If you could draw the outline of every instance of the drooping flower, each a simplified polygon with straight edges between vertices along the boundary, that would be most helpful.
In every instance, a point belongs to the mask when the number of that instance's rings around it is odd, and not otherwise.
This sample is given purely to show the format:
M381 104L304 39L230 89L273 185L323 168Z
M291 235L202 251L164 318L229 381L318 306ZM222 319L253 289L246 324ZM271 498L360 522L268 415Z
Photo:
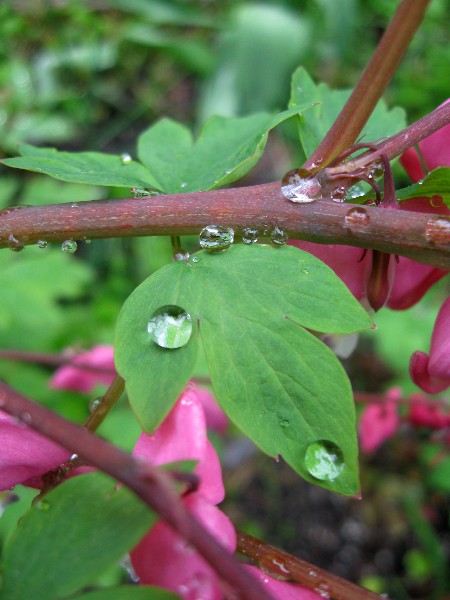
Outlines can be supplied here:
M44 437L26 426L26 423L20 423L12 417L0 411L0 430L1 448L0 457L0 490L6 490L40 476L70 459L67 450Z
M220 464L216 453L206 436L206 418L197 390L192 386L188 386L166 419L152 435L142 433L132 454L157 465L186 460L199 461L194 471L200 479L199 489L184 496L182 501L187 509L214 535L227 551L232 552L236 549L236 534L233 526L229 520L215 505L223 500L224 492ZM224 596L219 579L206 561L164 522L158 522L131 553L132 564L142 583L157 585L174 591L187 600L198 598L205 600L221 600Z
M55 389L62 389L82 392L83 393L90 393L98 383L102 384L109 385L113 382L115 372L113 356L113 346L107 345L97 345L90 350L79 354L68 364L61 367L56 370L50 382L50 386Z
M426 427L432 429L444 429L450 427L450 410L445 411L439 406L427 400L418 394L414 397L412 397L408 419L411 424L416 427Z
M450 298L447 298L443 304L438 314L432 335L429 355L421 351L416 351L412 356L410 362L410 374L414 383L427 393L434 394L442 392L450 386Z
M363 452L370 453L378 449L382 443L394 435L399 427L400 421L397 409L397 401L401 395L401 390L398 388L393 388L387 392L385 402L368 404L362 411L359 422L359 431L360 447Z

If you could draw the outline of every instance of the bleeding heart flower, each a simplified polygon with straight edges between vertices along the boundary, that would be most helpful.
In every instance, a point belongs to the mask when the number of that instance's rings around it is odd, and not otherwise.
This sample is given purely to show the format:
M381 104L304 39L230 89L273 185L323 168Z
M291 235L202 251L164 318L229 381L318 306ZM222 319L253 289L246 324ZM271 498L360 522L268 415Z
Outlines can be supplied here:
M61 389L77 391L85 393L92 391L97 384L101 384L110 385L114 379L115 371L113 356L113 347L108 345L98 345L88 351L81 353L74 357L70 364L62 366L56 370L50 382L50 386L55 389ZM89 367L83 370L83 366Z
M381 444L395 434L399 426L400 422L397 409L397 401L401 396L401 390L398 388L393 388L386 393L386 402L368 404L363 410L360 417L359 428L360 447L363 452L370 453L378 449Z

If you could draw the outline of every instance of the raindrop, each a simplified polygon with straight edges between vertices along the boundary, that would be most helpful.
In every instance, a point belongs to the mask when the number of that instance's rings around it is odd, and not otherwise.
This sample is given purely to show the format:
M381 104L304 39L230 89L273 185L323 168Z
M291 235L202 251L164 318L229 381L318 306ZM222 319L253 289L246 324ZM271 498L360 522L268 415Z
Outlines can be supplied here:
M377 160L372 164L371 168L368 173L368 176L370 179L375 178L375 179L381 177L384 173L384 166L381 160Z
M243 242L247 244L252 244L257 242L259 233L257 229L249 227L250 228L245 228L243 231L242 238Z
M100 405L102 400L101 396L91 400L89 404L89 409L91 413L95 412Z
M71 206L72 209L74 209L78 208L78 204L76 203L72 203Z
M15 252L19 252L23 250L24 248L24 244L17 239L14 235L15 234L10 234L8 238L8 245L11 250Z
M37 244L38 248L44 249L48 247L48 242L45 240L38 240Z
M450 220L442 217L438 217L430 219L426 224L425 229L425 235L428 240L433 243L438 245L442 245L450 243Z
M193 263L197 263L199 262L199 258L194 256L193 258L192 256L191 262Z
M44 512L49 510L50 506L49 502L48 501L44 499L40 499L33 505L35 506L37 510Z
M77 248L77 242L72 240L67 240L62 243L61 248L64 252L70 253L72 254L76 252Z
M71 455L69 460L72 461L74 461L78 459L78 454L75 453Z
M140 188L136 187L131 189L131 191L133 198L137 199L151 196L156 195L153 191L146 188Z
M130 154L128 153L123 153L120 158L121 158L122 165L123 164L128 164L132 162L132 158Z
M302 169L298 170L294 170L289 172L283 177L282 182L281 191L286 198L296 203L310 203L322 197L322 188L319 182L314 178L306 176L309 172Z
M183 188L187 187L187 182L182 182L180 185L181 188Z
M331 199L335 202L344 202L344 201L346 197L346 189L343 185L338 187L334 188L331 193Z
M342 472L344 468L344 464L342 452L336 444L326 440L319 440L308 445L305 455L305 465L309 473L317 479L325 481L332 481L338 477Z
M365 208L357 206L350 209L346 214L344 219L345 225L348 228L352 231L357 231L364 230L370 223L370 217L367 212Z
M233 229L217 225L208 225L200 231L200 246L204 249L210 252L219 252L228 249L234 240L234 233Z
M288 237L287 233L283 230L277 226L275 226L275 227L271 233L270 236L273 244L278 245L285 245L287 241Z
M186 345L191 337L192 331L192 322L190 314L179 306L173 305L168 305L160 308L155 311L149 321L147 328L148 332L155 343L162 348L175 349Z
M442 205L443 207L443 200L442 196L437 195L433 195L430 199L430 205L435 208L440 208Z
M174 253L173 257L174 261L186 261L189 259L190 255L187 251L179 250L178 251Z
M301 269L301 271L302 273L307 275L308 273L309 275L309 271L305 268Z

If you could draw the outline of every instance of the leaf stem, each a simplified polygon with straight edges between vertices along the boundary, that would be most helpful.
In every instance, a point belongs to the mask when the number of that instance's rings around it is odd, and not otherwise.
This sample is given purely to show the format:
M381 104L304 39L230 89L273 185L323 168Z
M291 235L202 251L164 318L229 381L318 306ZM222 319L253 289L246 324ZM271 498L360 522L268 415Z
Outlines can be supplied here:
M265 571L277 576L283 577L301 584L329 598L336 600L380 600L380 596L368 590L350 582L312 564L264 542L246 533L238 531L238 551L254 561Z
M90 239L153 235L179 235L196 234L205 226L212 223L233 227L237 235L247 227L253 227L261 231L277 226L287 232L290 238L328 244L342 244L377 250L404 256L450 271L450 230L435 241L427 234L427 223L436 219L437 215L403 211L393 211L371 206L363 207L368 217L366 228L352 229L347 226L345 217L352 205L334 202L328 197L307 204L299 205L287 200L281 192L279 181L256 186L169 195L162 198L123 199L80 202L76 211L71 209L71 202L55 205L23 207L19 210L0 210L0 248L9 246L9 236L13 233L23 246L37 243L39 239L51 242L60 242L66 239L81 240L86 237Z
M83 428L31 401L0 381L0 409L16 417L38 432L71 451L76 453L86 461L126 485L150 507L163 517L170 526L198 551L224 581L230 584L240 595L243 600L273 600L271 596L216 540L186 509L173 488L170 477L150 464L135 460L129 455Z
M423 19L429 0L402 0L399 5L391 21L354 90L327 134L319 145L302 167L315 172L326 166L346 149L353 145L393 76L401 61L415 32Z

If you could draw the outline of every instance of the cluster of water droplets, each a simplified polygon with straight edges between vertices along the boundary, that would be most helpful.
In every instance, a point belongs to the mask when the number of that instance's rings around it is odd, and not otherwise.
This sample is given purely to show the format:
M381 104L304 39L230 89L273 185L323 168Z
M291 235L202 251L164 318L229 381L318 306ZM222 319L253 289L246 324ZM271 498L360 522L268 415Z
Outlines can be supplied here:
M152 315L147 326L147 330L152 340L161 348L174 349L180 348L188 343L192 334L192 320L190 314L182 307L175 305L167 305L157 309Z
M287 173L282 180L281 190L284 196L291 201L297 203L309 203L321 198L322 198L322 189L321 185L316 178L312 177L309 172L303 169L296 169Z

